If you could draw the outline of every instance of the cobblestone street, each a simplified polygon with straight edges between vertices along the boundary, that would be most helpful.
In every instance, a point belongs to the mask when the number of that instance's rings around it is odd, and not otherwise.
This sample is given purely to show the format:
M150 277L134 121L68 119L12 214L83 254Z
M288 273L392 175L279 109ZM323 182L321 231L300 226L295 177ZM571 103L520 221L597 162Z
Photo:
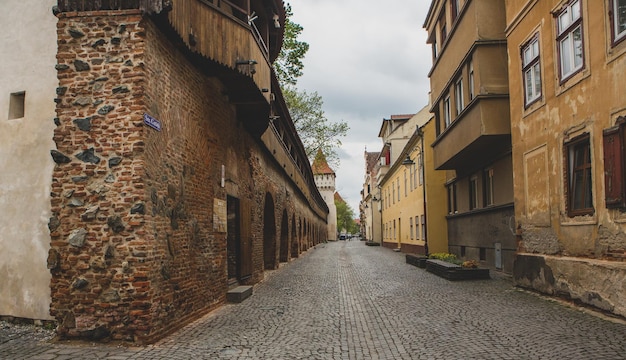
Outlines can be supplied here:
M154 345L143 347L130 347L108 344L50 342L22 334L10 335L0 328L0 359L336 359L626 359L626 326L623 322L613 321L516 289L507 277L495 274L491 280L460 282L450 282L404 262L404 254L378 247L368 247L359 241L340 242L319 245L294 261L267 275L265 281L255 286L253 296L239 304L228 304L200 319Z

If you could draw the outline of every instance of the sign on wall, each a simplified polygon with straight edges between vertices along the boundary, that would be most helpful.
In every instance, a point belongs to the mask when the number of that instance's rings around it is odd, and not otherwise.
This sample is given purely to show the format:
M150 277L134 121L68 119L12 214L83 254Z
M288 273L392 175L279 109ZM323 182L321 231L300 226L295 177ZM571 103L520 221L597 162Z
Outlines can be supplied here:
M143 118L143 123L158 131L161 131L161 125L160 121L146 113L144 113Z
M214 200L213 217L213 226L215 232L226 233L227 231L227 213L226 202L227 201L215 198Z

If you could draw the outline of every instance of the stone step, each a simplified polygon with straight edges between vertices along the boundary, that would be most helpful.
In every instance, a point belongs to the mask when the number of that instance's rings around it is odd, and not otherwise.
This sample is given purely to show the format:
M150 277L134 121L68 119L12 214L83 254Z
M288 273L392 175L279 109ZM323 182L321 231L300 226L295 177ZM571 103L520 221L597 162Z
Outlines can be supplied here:
M227 292L227 301L237 303L239 303L243 301L247 298L252 295L253 287L251 286L237 286Z

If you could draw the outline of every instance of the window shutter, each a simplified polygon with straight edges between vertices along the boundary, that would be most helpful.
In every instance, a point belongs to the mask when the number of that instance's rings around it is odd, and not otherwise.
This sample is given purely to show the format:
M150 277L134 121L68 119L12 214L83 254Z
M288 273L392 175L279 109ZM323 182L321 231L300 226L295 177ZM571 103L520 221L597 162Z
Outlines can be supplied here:
M603 131L604 168L605 188L605 199L607 208L613 208L626 207L626 198L624 192L624 148L621 127L618 125Z

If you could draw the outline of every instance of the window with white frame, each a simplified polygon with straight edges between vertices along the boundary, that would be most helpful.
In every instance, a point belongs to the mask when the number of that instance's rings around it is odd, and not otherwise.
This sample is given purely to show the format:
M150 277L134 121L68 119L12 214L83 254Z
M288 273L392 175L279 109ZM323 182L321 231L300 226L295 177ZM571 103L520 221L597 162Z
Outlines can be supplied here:
M446 96L443 102L444 122L444 127L446 128L450 126L451 122L451 116L450 101L450 97Z
M614 43L618 42L622 40L626 37L626 0L610 0L612 4L611 14L612 28L613 41Z
M426 219L424 214L422 214L420 218L421 218L421 228L422 240L426 240L427 234L426 223Z
M455 96L456 114L457 116L461 113L464 108L463 93L463 82L462 78L459 78L455 83L454 92Z
M409 218L410 224L410 239L413 239L414 238L413 231L413 217L411 217Z
M583 43L583 35L581 5L581 0L575 0L567 4L557 15L557 38L559 58L560 76L560 80L564 81L582 69L584 64Z
M541 79L540 60L539 39L537 34L531 40L522 47L522 68L524 81L525 101L526 107L541 98Z

